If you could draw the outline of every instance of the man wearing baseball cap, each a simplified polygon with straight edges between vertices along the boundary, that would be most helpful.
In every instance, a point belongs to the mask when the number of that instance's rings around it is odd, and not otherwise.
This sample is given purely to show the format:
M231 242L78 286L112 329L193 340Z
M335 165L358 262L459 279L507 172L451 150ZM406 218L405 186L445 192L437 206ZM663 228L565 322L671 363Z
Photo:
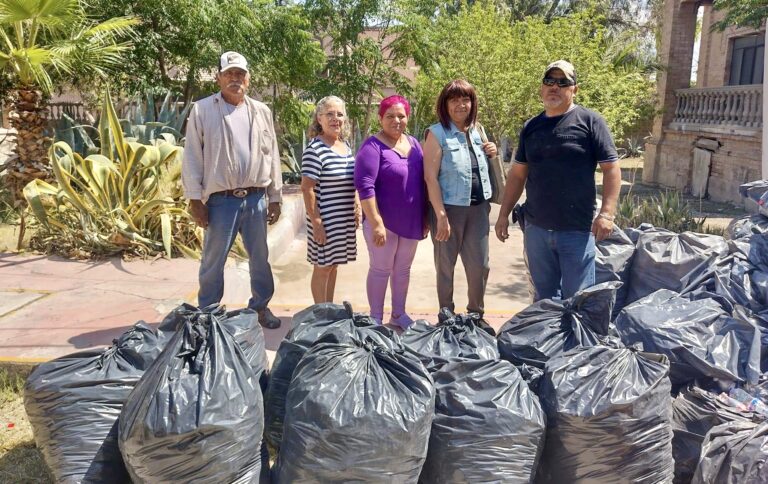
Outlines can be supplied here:
M598 114L574 103L574 97L578 91L577 77L573 64L560 59L545 68L540 91L544 111L526 122L521 132L515 159L508 175L503 202L495 227L497 237L503 242L509 237L509 216L525 187L526 201L522 208L525 252L534 291L534 300L559 297L566 299L582 288L595 284L595 241L605 239L612 232L621 181L617 152L605 120ZM596 204L595 169L599 165L603 174L603 197L599 213L595 216Z
M267 328L278 328L281 321L266 307L274 294L274 282L268 258L267 237L267 224L274 224L280 216L282 178L278 145L269 108L264 104L247 96L250 77L246 58L237 52L230 51L221 54L217 76L220 92L196 102L191 111L188 121L182 167L182 180L191 215L197 224L206 230L199 279L198 304L203 308L220 303L224 293L224 267L231 247L237 235L241 236L249 257L251 296L247 306L257 311L261 325Z

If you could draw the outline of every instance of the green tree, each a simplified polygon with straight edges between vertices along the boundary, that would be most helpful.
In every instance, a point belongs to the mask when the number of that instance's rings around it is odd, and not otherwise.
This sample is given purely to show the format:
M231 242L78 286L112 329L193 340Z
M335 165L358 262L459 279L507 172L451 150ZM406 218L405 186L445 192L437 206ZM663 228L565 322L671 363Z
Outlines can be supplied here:
M119 62L128 44L120 41L130 34L134 21L126 16L111 18L98 23L87 16L80 0L0 0L0 69L9 75L12 86L9 93L11 126L16 130L15 157L7 166L6 182L10 188L17 207L21 207L24 199L22 189L32 179L50 177L47 154L50 141L45 135L47 127L47 112L45 100L52 90L55 80L63 81L104 75ZM24 231L22 218L20 241Z
M768 17L768 0L715 0L713 5L715 9L725 11L725 18L713 26L721 31L732 25L750 27L758 29Z
M373 105L376 98L382 96L384 87L392 86L401 94L410 93L410 84L404 74L407 64L409 51L402 49L398 46L402 32L408 28L400 20L406 17L407 3L396 0L308 0L304 6L316 33L329 54L324 70L325 75L318 80L312 90L317 98L334 94L344 99L354 127L359 128L362 136L367 135L373 123Z
M606 119L616 139L620 139L638 120L652 112L654 89L649 73L634 63L614 63L613 48L602 17L591 12L584 12L564 18L556 18L549 22L542 18L531 18L518 22L511 22L507 12L490 3L478 2L455 15L438 18L428 31L428 45L440 46L433 53L431 63L424 64L416 80L417 119L422 126L434 120L434 101L443 85L453 78L465 78L477 88L479 99L479 120L497 140L503 135L515 139L525 120L542 111L539 94L542 72L549 62L561 58L568 59L576 66L580 85L576 101L601 113Z

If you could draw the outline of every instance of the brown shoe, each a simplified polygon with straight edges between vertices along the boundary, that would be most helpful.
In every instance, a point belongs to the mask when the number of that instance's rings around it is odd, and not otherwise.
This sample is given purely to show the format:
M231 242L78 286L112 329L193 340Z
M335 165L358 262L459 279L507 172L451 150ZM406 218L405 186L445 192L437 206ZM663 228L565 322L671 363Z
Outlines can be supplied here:
M275 329L281 327L281 320L273 314L269 308L265 308L258 311L258 316L259 322L262 327L269 329Z

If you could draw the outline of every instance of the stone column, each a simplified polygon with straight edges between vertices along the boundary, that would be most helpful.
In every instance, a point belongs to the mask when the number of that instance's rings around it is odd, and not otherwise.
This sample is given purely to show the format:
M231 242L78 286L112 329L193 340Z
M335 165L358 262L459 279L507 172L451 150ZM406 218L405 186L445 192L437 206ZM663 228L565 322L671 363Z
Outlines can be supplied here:
M768 90L766 87L766 83L768 83L768 50L764 49L764 69L763 84L762 101L763 105L762 120L762 153L761 176L764 180L768 179ZM766 26L765 39L765 44L768 45L768 26Z
M657 167L659 163L661 149L664 139L663 130L674 118L676 103L675 90L690 87L690 82L695 35L697 8L697 3L689 0L665 0L663 9L660 60L665 69L658 73L657 84L658 100L661 113L655 117L652 133L652 138L647 144L644 158L643 181L647 183L655 183L657 179Z

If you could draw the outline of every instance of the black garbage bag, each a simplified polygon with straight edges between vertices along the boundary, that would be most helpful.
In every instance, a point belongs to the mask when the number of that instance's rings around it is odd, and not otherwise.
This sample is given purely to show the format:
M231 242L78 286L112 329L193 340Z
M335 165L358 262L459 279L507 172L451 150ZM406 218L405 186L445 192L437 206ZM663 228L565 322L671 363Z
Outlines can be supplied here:
M490 360L497 360L499 356L495 335L492 328L486 323L477 317L470 315L459 315L451 314L434 326L422 321L416 321L407 331L402 334L402 341L405 346L421 359L422 363L431 371L453 358L460 358Z
M718 400L717 395L694 386L690 386L679 393L672 403L672 421L673 437L672 446L675 465L675 474L674 483L679 484L686 484L690 483L700 460L702 444L707 433L714 427L728 422L739 421L753 421L756 417L751 413L743 412Z
M111 347L103 351L85 351L55 359L37 366L27 379L24 391L25 410L32 426L36 443L53 475L56 482L67 483L130 483L118 445L117 436L117 422L124 402L145 371L160 353L161 349L157 333L141 321L114 341Z
M750 249L748 243L743 242L746 238L739 241L728 241L730 254L723 256L713 254L681 279L681 295L692 300L711 298L717 300L726 312L732 314L736 306L742 306L754 311L761 311L765 305L764 296L757 285L753 284L753 275L759 270L747 259Z
M120 418L119 433L120 450L134 482L184 482L209 483L256 482L259 478L262 458L260 448L263 429L263 405L258 376L251 367L240 346L213 313L200 313L194 318L186 320L128 397Z
M734 240L747 237L753 234L762 234L768 232L768 217L758 214L753 215L746 215L732 220L727 226L726 231L728 238Z
M768 180L757 180L742 184L739 187L739 192L742 197L749 198L755 202L759 201L763 194L768 193Z
M544 442L546 419L537 396L530 390L516 368L506 361L456 359L447 363L432 373L436 392L435 415L429 440L429 450L420 478L421 483L428 484L496 482L515 483L528 483L533 481Z
M596 243L595 262L595 284L612 281L620 281L623 285L617 290L613 313L613 317L625 306L629 284L630 271L635 250L635 243L615 224L609 237Z
M571 298L563 301L548 299L539 301L520 312L502 326L498 336L498 348L501 357L521 369L523 364L543 369L548 359L579 346L590 346L601 344L601 339L608 335L615 294L620 282L608 282L579 291Z
M639 236L631 271L627 303L633 302L652 293L659 289L681 290L681 279L713 254L724 256L728 254L728 245L723 237L689 232L678 234L662 229L655 229L646 232Z
M692 480L692 484L730 483L747 484L763 484L768 481L768 422L757 423L739 420L725 423L712 428L707 434L702 445L701 459Z
M624 230L625 233L632 242L634 244L636 244L640 236L646 232L657 230L652 224L648 223L643 223L635 228L631 227Z
M324 303L311 306L297 313L293 318L293 326L279 346L271 370L269 387L265 399L265 439L275 452L279 451L282 439L285 413L285 401L294 371L302 358L312 345L328 332L338 330L342 333L353 333L358 328L372 328L377 326L376 322L366 315L354 313L348 302L343 305L328 303ZM390 338L392 333L375 333Z
M682 297L673 291L662 289L626 307L615 320L615 325L623 343L628 346L638 345L645 351L663 354L669 357L671 364L670 379L675 387L704 378L709 378L726 382L739 382L756 383L760 373L760 331L754 324L729 317L718 303L712 299L692 301Z
M268 379L269 365L266 351L264 334L258 319L257 311L247 308L228 311L224 306L213 305L201 310L194 306L184 303L169 313L160 324L158 331L166 340L170 340L175 333L182 327L186 321L194 320L204 313L210 313L215 315L220 323L234 338L240 346L250 365L259 376L262 390L265 390Z
M601 346L579 348L549 360L542 388L541 401L547 416L547 429L546 442L537 478L539 483L666 483L672 480L673 472L670 395L670 384L668 378L669 364L665 356L638 352L628 348L614 349Z
M286 400L285 431L276 466L279 483L328 483L371 482L416 483L425 459L434 409L434 387L431 377L420 361L398 342L369 336L377 329L359 328L357 332L347 335L342 343L337 329L326 334L309 350L296 368Z

